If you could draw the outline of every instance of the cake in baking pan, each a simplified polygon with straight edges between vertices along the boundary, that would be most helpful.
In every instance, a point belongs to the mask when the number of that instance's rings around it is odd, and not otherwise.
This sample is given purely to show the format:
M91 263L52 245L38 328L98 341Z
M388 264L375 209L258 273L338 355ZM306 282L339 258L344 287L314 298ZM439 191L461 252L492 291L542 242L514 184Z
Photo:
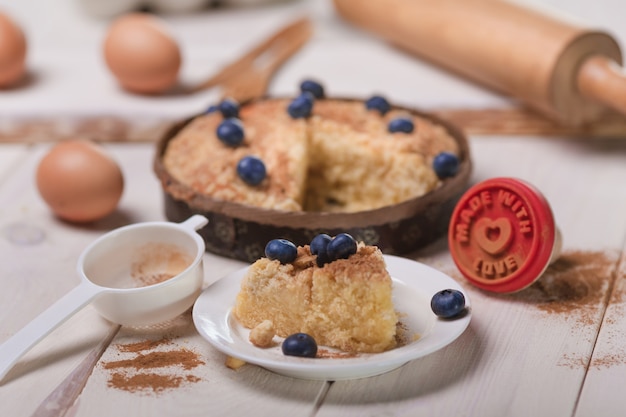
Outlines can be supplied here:
M464 190L471 171L469 147L464 134L451 124L434 116L404 107L391 105L383 96L360 99L329 98L304 91L295 97L267 97L240 104L225 100L205 112L177 123L159 141L153 167L163 187L165 214L170 221L181 221L198 212L209 219L209 224L200 231L210 252L250 262L262 256L265 243L276 236L286 237L299 245L307 244L315 234L348 232L367 245L376 245L385 254L404 254L420 248L444 234L456 199Z

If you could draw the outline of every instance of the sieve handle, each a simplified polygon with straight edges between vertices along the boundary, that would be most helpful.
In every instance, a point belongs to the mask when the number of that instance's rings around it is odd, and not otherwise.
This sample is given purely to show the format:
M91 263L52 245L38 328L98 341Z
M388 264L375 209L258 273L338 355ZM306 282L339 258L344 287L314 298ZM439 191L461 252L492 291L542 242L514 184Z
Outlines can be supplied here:
M52 305L0 346L0 382L17 361L36 344L92 300L100 293L107 290L85 281L84 281Z
M196 231L208 224L208 219L201 215L196 214L184 221L179 224L182 227L191 231Z

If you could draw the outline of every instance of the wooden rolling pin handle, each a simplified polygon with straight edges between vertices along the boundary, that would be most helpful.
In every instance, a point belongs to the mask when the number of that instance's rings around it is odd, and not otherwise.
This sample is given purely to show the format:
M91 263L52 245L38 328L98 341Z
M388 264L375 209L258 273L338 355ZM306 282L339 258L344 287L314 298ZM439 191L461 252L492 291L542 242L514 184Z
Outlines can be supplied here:
M626 74L623 70L616 62L609 58L598 55L593 55L585 60L581 66L577 75L577 85L581 94L588 98L603 104L626 115Z

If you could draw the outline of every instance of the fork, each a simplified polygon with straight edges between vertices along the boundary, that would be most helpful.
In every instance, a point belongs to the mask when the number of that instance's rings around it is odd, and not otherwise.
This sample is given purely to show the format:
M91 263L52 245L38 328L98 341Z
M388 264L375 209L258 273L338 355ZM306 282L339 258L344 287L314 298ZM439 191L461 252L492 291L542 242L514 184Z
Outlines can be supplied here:
M307 18L300 18L282 28L238 59L225 67L216 74L192 88L189 92L194 93L210 88L220 86L223 98L228 97L241 103L263 96L266 92L272 77L279 67L308 41L312 34L313 30L311 21Z

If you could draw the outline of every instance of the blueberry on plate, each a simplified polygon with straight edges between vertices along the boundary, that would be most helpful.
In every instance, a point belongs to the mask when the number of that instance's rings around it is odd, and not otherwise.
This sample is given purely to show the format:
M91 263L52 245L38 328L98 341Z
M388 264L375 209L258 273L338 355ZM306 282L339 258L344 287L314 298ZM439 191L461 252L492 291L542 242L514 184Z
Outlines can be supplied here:
M445 289L435 293L431 300L431 309L438 317L447 318L452 318L462 313L465 309L465 297L461 291L453 289Z
M265 165L261 159L257 157L253 156L246 156L239 161L237 165L237 173L242 180L248 184L254 186L260 184L265 178L267 174Z
M317 343L313 337L305 333L296 333L286 337L281 346L282 351L284 355L293 356L314 358L317 353Z
M296 259L297 255L297 248L294 243L286 239L274 239L269 241L266 245L265 250L265 255L268 259L273 260L277 260L283 264L288 264L292 262Z
M316 255L316 262L319 267L321 267L325 264L331 262L327 252L327 247L329 243L332 239L328 234L319 234L313 238L310 244L310 248L311 254Z
M412 133L414 129L414 125L411 119L407 118L400 117L391 120L388 125L388 131L391 133L401 132L404 133Z
M218 107L224 118L235 118L239 117L239 105L236 101L232 99L227 98L220 102Z
M323 86L319 83L315 81L311 80L304 80L300 85L301 92L309 92L317 99L324 98L325 94Z
M459 160L455 154L447 152L440 152L433 160L433 169L438 177L442 179L455 176L459 169Z
M327 250L328 257L332 260L343 259L347 259L351 255L357 253L357 244L355 239L349 234L345 233L341 233L336 236L328 243Z
M229 118L224 120L218 125L216 133L220 141L229 146L234 147L238 146L243 142L244 136L244 129L242 124L240 120L235 118Z
M384 97L377 95L370 97L367 101L366 99L365 105L368 110L374 110L378 111L382 115L384 115L392 109L388 101Z
M313 107L314 99L314 95L306 91L301 93L298 97L294 98L289 105L287 110L290 116L295 119L300 118L305 118L310 116Z

